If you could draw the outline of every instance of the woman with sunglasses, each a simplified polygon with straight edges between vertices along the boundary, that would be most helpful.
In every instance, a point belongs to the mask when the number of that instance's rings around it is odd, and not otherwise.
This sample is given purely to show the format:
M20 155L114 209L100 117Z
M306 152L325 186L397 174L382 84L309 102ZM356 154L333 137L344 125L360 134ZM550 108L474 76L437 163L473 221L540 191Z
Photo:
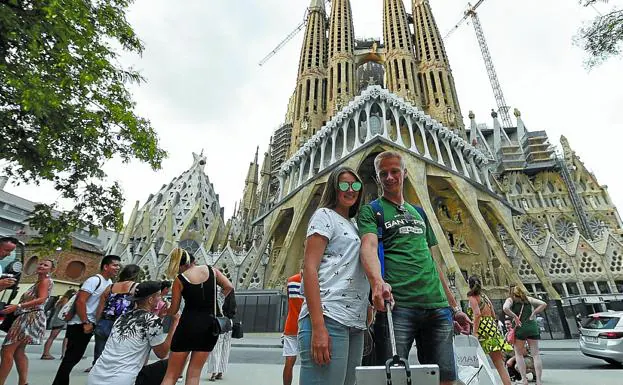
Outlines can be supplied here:
M300 385L316 384L351 385L355 384L355 368L361 363L366 325L369 285L364 271L359 259L361 242L355 225L352 219L359 210L363 194L363 185L361 179L353 169L341 167L332 172L328 179L318 208L310 220L307 232L302 283L305 300L300 312L298 337L301 360Z

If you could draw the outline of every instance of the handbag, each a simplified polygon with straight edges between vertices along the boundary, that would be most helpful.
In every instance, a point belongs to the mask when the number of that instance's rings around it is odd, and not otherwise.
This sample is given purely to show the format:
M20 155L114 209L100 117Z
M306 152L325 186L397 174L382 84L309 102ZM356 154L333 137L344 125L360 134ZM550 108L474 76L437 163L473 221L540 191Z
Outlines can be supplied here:
M13 313L7 314L5 315L4 319L0 325L0 330L6 332L7 334L9 330L17 317L16 316L14 311Z
M217 289L216 276L214 272L214 269L210 268L211 272L214 276L214 307L215 327L213 331L213 335L216 336L232 331L233 323L231 319L227 317L217 315ZM202 295L206 295L202 291Z
M244 337L243 327L241 321L234 321L232 327L232 338L236 339L240 339Z
M514 344L516 339L515 332L517 325L515 325L515 327L508 332L507 335L507 341L512 344ZM524 304L523 303L518 317L520 319L524 308Z

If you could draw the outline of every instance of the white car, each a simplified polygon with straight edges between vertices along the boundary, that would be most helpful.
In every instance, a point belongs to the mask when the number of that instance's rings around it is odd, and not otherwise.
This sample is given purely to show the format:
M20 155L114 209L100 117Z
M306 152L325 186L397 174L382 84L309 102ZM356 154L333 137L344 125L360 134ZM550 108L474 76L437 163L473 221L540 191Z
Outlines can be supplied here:
M602 359L613 365L623 365L623 311L616 312L603 312L592 314L583 320L580 330L580 340L579 338L580 349L583 354L590 357Z

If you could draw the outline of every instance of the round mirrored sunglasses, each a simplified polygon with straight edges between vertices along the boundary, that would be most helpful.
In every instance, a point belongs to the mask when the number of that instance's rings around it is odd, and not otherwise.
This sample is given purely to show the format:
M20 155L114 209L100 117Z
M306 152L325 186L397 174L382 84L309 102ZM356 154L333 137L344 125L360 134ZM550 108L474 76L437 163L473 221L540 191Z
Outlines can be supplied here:
M350 188L351 189L355 192L359 192L362 188L362 183L358 181L353 181L355 182L342 182L338 183L338 189L343 192L347 192Z

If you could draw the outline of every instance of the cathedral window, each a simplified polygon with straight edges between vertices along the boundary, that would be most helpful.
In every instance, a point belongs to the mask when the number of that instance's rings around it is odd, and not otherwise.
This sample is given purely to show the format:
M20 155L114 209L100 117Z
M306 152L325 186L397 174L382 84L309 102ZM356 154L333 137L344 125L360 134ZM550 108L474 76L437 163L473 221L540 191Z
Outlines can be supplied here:
M580 291L577 283L575 282L567 282L566 285L569 295L579 295L580 293Z
M563 285L560 283L553 283L553 286L554 288L561 297L567 296L566 295L564 291Z
M437 87L434 75L435 74L431 71L429 74L429 76L433 93L436 94L437 94Z
M194 254L194 253L198 251L200 247L199 243L194 240L190 239L185 239L187 240L184 240L179 243L179 247L185 250Z
M598 294L597 289L594 284L594 282L588 281L583 283L584 285L585 290L587 294Z
M598 281L597 284L600 294L610 294L611 292L608 282L604 281Z

